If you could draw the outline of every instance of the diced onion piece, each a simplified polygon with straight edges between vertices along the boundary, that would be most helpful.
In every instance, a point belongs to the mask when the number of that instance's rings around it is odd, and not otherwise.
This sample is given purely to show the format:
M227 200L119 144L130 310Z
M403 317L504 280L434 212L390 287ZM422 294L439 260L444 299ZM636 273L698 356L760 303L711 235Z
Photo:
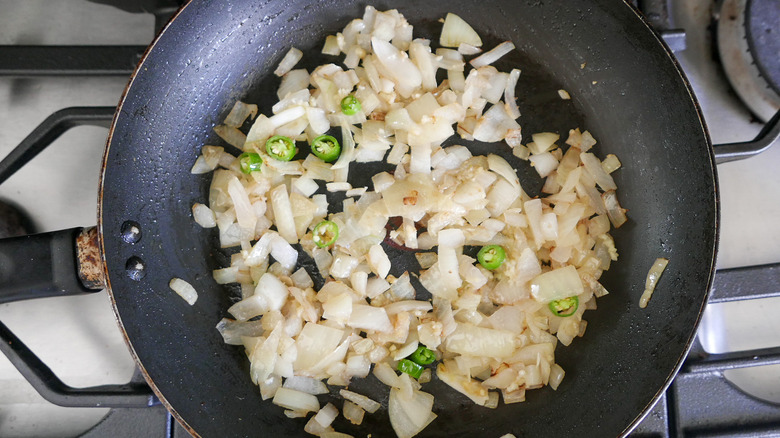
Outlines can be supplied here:
M391 323L384 308L375 307L363 304L354 304L352 310L349 320L347 324L351 327L361 329L387 333L391 332L393 328Z
M297 243L298 239L297 233L295 227L295 222L286 185L281 184L270 191L270 197L274 215L274 221L277 227L279 233L289 244Z
M610 174L621 167L621 163L617 157L613 154L608 154L602 162L602 167L606 172Z
M388 363L384 362L379 362L374 368L373 373L377 378L381 382L389 387L393 387L400 388L401 384L399 377L396 372Z
M565 372L561 366L557 364L552 364L550 371L549 381L548 383L553 390L557 390L560 384L564 377Z
M541 133L537 133L532 135L533 143L533 148L530 143L528 146L532 154L540 154L551 150L555 143L560 137L559 135L554 133L548 132L543 132Z
M582 142L581 140L580 148L582 152L586 152L593 146L598 142L593 137L588 131L584 131L581 136Z
M668 264L669 260L665 258L657 258L647 274L646 280L645 289L639 300L639 304L640 308L645 308L651 298L660 277Z
M212 228L216 226L216 217L214 212L207 206L199 203L195 203L192 208L193 218L197 224L204 228Z
M594 155L590 153L581 153L580 158L587 172L592 176L595 181L603 191L615 190L617 188L611 176L603 169L601 161Z
M433 309L430 301L406 300L402 300L389 304L384 307L388 315L392 315L403 312L420 313L425 313Z
M539 275L532 280L531 285L531 294L533 298L542 303L546 303L581 294L585 291L582 282L575 266L569 265L564 267L558 268Z
M292 46L289 51L285 55L274 72L274 74L278 76L282 76L288 72L299 62L303 55L302 51Z
M520 182L515 171L508 162L498 155L490 154L488 157L488 161L489 169L501 176L517 190L520 191Z
M390 421L394 431L399 438L410 438L416 435L426 427L436 416L432 411L434 397L430 394L420 391L413 391L411 398L405 398L400 390L394 388L391 389L388 404L388 412Z
M467 376L461 375L451 371L441 362L437 367L436 374L439 379L454 389L470 398L475 403L479 405L484 405L488 400L488 390L480 384Z
M372 413L376 412L381 406L379 403L365 396L348 390L343 389L338 392L343 398L352 402L359 406L367 412Z
M466 355L491 357L500 358L511 356L515 348L515 334L507 331L474 326L469 324L458 324L454 332L447 336L445 343L445 347L449 351Z
M515 91L521 70L517 69L513 69L509 74L504 92L504 101L507 107L507 112L514 120L521 116L515 97ZM509 144L513 147L518 146Z
M387 277L391 267L391 263L387 255L381 245L373 245L369 250L367 257L368 263L374 273L381 278Z
M280 310L286 302L288 295L288 290L286 285L273 274L268 272L263 274L257 282L255 289L255 295L252 297L263 297L267 305L267 310Z
M345 192L351 190L352 188L351 184L347 182L329 182L331 183L326 183L326 189L330 192L336 192L343 191Z
M198 294L192 285L185 281L179 278L173 278L169 283L169 287L186 301L190 305L194 305L198 298Z
M283 387L314 395L325 394L329 392L325 384L320 380L314 378L303 376L293 376L288 378L284 382Z
M403 96L408 97L412 91L420 87L422 82L422 77L420 71L408 57L406 54L400 51L388 42L375 38L371 38L371 44L377 59L385 68L387 72L398 86L399 93Z
M530 156L530 160L535 169L538 173L540 177L545 178L551 174L558 166L559 162L552 154L548 152L543 153Z
M307 322L296 339L298 354L294 364L295 369L303 370L310 369L338 347L345 331L323 325L310 322Z
M559 89L558 91L559 97L563 100L570 100L571 98L570 94L565 90L563 89Z
M481 50L479 47L463 42L461 42L458 46L458 52L463 55L475 55L481 52Z
M239 149L243 149L247 136L238 129L234 127L223 125L218 125L214 127L214 131L224 140L229 144Z
M614 190L610 190L601 195L602 200L606 209L606 212L612 224L615 228L619 228L621 226L627 221L626 210L621 207L618 201L617 196Z
M314 417L314 420L318 422L322 427L329 427L338 415L338 410L333 404L329 403L320 409Z
M223 122L226 126L238 128L245 122L248 117L254 118L257 115L258 109L257 105L253 104L247 104L237 100L233 107Z
M447 13L439 40L440 46L457 48L462 44L466 44L475 47L482 47L482 41L477 33L468 23L458 16L452 13Z
M515 48L514 44L510 41L505 41L489 51L470 61L470 63L475 69L486 65L490 65L511 51Z
M365 411L359 406L349 400L345 400L342 411L343 417L352 423L352 424L359 425L362 423L364 417Z
M336 56L340 54L340 50L337 37L334 35L327 35L322 51L323 54Z
M318 411L320 408L317 398L313 395L287 388L282 387L277 390L273 398L272 402L277 405L295 411L311 412Z

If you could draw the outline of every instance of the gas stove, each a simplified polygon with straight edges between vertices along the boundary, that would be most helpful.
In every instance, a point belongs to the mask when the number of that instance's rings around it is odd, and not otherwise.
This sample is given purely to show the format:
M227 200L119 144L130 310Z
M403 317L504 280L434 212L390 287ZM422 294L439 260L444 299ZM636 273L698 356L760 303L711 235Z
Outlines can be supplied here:
M20 207L30 219L20 224L41 232L95 224L98 179L108 120L134 66L155 32L177 6L176 1L66 0L51 2L44 0L0 1L0 157L6 157L17 145L57 136L42 130L35 139L27 138L45 119L58 135L63 127L75 126L0 185L0 201ZM722 214L718 271L697 341L678 378L631 436L780 436L780 325L773 310L780 306L780 169L780 148L771 148L752 158L718 165ZM188 436L145 389L115 321L106 291L88 295L41 299L0 305L0 337L16 336L33 353L17 350L7 359L0 355L0 437L125 436ZM779 87L780 3L773 0L639 0L637 5L674 51L694 89L715 145L752 141L780 106ZM56 111L73 106L103 107L62 114ZM57 406L39 395L34 386L43 388L48 397L70 407ZM112 385L103 392L66 389Z

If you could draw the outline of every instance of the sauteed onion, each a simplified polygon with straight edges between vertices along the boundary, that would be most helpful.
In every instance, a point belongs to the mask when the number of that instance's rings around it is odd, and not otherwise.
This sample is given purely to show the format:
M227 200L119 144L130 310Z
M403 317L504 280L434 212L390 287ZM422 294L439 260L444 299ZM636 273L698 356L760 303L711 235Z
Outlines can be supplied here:
M446 16L438 50L427 39L413 38L412 27L397 10L381 12L368 5L363 16L326 39L322 53L345 57L342 64L324 64L311 71L294 68L302 53L292 47L275 72L282 77L272 114L256 114L257 108L239 101L217 133L227 142L254 156L251 167L223 148L205 145L192 173L213 172L208 202L193 205L193 218L203 227L217 227L222 248L236 248L229 266L213 272L218 284L238 283L242 295L217 327L227 343L244 347L251 364L250 376L265 398L282 407L291 419L313 413L304 430L318 436L347 436L333 431L339 408L329 403L321 408L317 395L338 387L343 400L343 416L354 424L383 407L378 401L349 390L351 379L375 377L388 386L390 422L399 437L413 437L436 419L433 396L423 390L434 369L438 379L485 408L525 401L525 391L548 385L557 390L565 375L553 356L558 342L566 346L586 331L583 311L596 308L596 298L608 294L598 278L619 257L609 230L628 220L618 202L612 173L621 166L614 156L603 162L590 150L596 142L588 131L571 130L563 148L558 133L536 133L523 145L515 90L521 70L502 72L491 65L515 48L509 40L467 62L462 54L477 55L483 42L466 22L452 13ZM508 146L521 165L531 165L545 181L540 199L525 193L514 167L498 153ZM397 273L386 250L390 245L415 251L421 270ZM384 161L389 170L372 176L373 187L351 187L350 172L362 172L361 163ZM475 156L466 146L441 146L456 133L463 139L494 143L496 153ZM265 144L276 137L294 142L282 159ZM327 137L341 148L311 154L313 142ZM298 267L302 251L316 263L316 273ZM329 205L324 189L345 194L342 203ZM238 128L246 117L254 118L246 135ZM426 291L416 290L410 278L417 277ZM437 81L437 70L445 70L448 79ZM317 291L313 275L326 281Z

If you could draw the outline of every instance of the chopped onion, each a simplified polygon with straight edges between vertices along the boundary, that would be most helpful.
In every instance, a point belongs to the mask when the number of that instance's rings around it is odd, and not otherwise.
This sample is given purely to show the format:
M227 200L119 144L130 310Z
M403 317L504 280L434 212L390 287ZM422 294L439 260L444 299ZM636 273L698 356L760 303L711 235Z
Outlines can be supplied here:
M236 320L225 319L216 326L226 344L243 345L250 362L250 376L264 399L273 397L291 419L315 412L303 429L317 436L343 438L332 426L338 412L334 402L320 409L315 395L328 393L328 385L348 386L353 378L367 377L374 363L374 375L391 388L388 408L394 430L400 436L414 436L436 417L432 412L433 397L419 390L433 375L429 367L418 380L397 372L394 365L423 345L435 351L438 378L479 405L496 409L501 390L505 403L525 401L525 391L547 385L557 389L564 371L553 361L556 343L567 345L586 331L581 312L596 308L595 299L608 293L598 280L618 255L610 229L626 221L625 212L617 202L611 173L621 165L612 155L603 161L587 151L597 142L587 131L571 130L564 149L557 146L558 134L540 131L524 146L516 96L520 69L503 72L490 65L515 47L508 41L464 64L463 54L478 55L482 42L472 28L455 15L448 15L435 54L429 40L413 38L412 28L397 10L382 12L368 6L363 15L327 39L322 53L346 56L315 68L292 70L303 54L292 47L275 73L283 75L270 113L257 115L256 107L238 101L216 131L227 143L262 156L260 172L242 173L236 155L221 146L203 146L191 172L213 174L207 205L193 204L193 217L200 226L217 228L221 246L236 247L227 266L212 272L217 284L236 283L242 298L227 310ZM301 145L339 126L342 151L335 163L327 163L306 150L304 159L281 161L267 156L264 143L273 135L286 135ZM396 277L387 245L437 251L415 254L420 266L419 281L434 298L419 299L409 271ZM463 252L466 244L503 246L507 258L499 268L489 271ZM456 130L462 139L508 144L517 163L495 154L475 155L465 146L447 146ZM380 403L343 389L345 419L360 425L366 411L375 412ZM531 165L545 181L541 185L545 198L528 196L521 187L515 164ZM367 171L360 162L385 161L394 170L373 175L372 186L352 188L352 174ZM339 235L328 248L319 248L311 237L313 227L325 219L338 225ZM582 304L570 319L551 316L547 302L576 295ZM350 94L359 100L362 108L350 116L341 112L341 100ZM300 249L313 260L320 278L298 267ZM248 117L256 119L245 136L242 130ZM332 192L343 192L334 205Z
M394 431L399 438L409 438L415 436L437 417L432 411L434 397L427 393L420 391L413 391L411 398L404 398L400 390L393 388L390 392L388 407L389 418Z
M505 41L489 51L470 61L470 63L475 69L493 63L516 48L511 41Z
M557 390L560 384L564 377L565 373L563 369L557 364L553 364L550 371L549 383L548 383L553 390Z
M298 239L292 209L290 204L290 200L286 185L282 184L271 190L270 195L274 216L274 220L280 235L289 243L297 243Z
M384 308L375 307L361 304L355 304L347 324L354 328L379 332L388 333L392 331L392 326Z
M343 389L338 392L343 398L352 402L359 406L367 412L372 413L376 412L381 406L379 403L363 395L344 389Z
M195 203L192 208L193 218L197 224L204 228L212 228L216 226L216 217L214 212L207 206L199 203Z
M329 392L325 384L320 380L314 378L303 376L293 376L286 379L283 384L283 387L314 395L325 394Z
M400 51L391 44L373 37L370 42L380 64L384 66L388 74L392 77L398 88L399 93L403 96L408 97L413 90L421 86L422 78L420 71L408 57L406 54Z
M606 211L611 223L615 228L619 228L621 226L627 221L626 210L621 207L617 199L617 196L614 190L610 190L601 195Z
M454 332L447 336L445 343L447 350L465 355L495 357L499 358L511 356L515 348L515 335L507 331L474 326L469 324L458 324Z
M169 287L186 301L190 306L194 305L198 298L198 295L194 287L187 282L181 279L177 278L173 278L169 283Z
M328 403L318 411L316 415L312 418L316 421L323 427L328 427L335 419L338 415L338 410L332 403Z
M479 47L463 42L461 42L458 46L458 52L463 55L473 55L477 54L481 52L481 50Z
M639 304L640 308L645 308L650 300L660 277L668 264L669 260L665 258L657 258L648 273L646 279L645 289L640 298Z
M345 400L344 405L342 411L343 417L352 423L352 424L359 425L362 423L364 417L365 411L359 406L349 400Z
M603 169L601 161L594 155L590 153L583 153L580 154L580 158L586 170L603 191L615 190L617 188L611 176Z
M283 76L293 68L302 58L303 54L300 50L292 46L289 51L285 55L274 72L275 76Z
M582 294L584 290L582 282L574 266L569 265L564 267L558 268L539 275L531 282L531 294L533 298L540 302L545 303L573 296Z
M227 126L238 128L242 126L248 117L254 118L257 115L258 109L257 105L245 103L237 100L233 107L222 123Z
M532 154L540 154L548 151L552 149L555 143L560 137L558 134L547 132L543 132L541 133L537 133L532 135L533 143L533 147L529 144L528 146Z
M473 47L482 47L482 40L476 32L468 23L458 16L452 13L448 13L445 19L439 41L440 45L446 47L454 47L458 48L461 44L466 44Z
M272 402L275 404L294 411L312 412L320 410L318 399L313 395L287 388L282 387L277 390Z
M241 131L234 127L223 125L218 125L214 127L214 131L224 140L229 144L239 149L243 149L247 136L241 132Z

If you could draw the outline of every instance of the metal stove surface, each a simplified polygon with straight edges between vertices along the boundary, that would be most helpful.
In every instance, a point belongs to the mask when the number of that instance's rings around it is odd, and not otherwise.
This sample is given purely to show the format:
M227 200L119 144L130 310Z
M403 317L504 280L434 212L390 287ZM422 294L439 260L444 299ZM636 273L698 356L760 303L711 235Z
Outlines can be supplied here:
M64 382L75 387L127 382L135 368L114 319L106 292L86 296L55 298L0 305L0 319L39 355ZM103 128L80 127L70 131L0 187L0 198L20 205L34 218L38 232L95 224L97 185L106 132ZM722 230L718 268L727 268L780 262L780 168L780 148L775 148L757 157L718 166L722 209ZM23 1L0 0L0 44L109 44L146 45L153 37L154 17L147 14L133 14L82 0L29 0ZM671 11L677 27L686 28L688 49L677 54L700 100L714 143L725 143L752 139L761 128L735 96L712 59L708 31L714 2L703 0L675 2ZM0 156L4 156L45 118L57 109L78 105L115 105L128 77L48 77L20 78L0 77ZM108 409L56 407L41 398L5 358L0 355L0 437L55 437L80 435L104 417ZM760 300L750 303L709 305L699 340L712 353L776 345L780 332L777 321L761 321L762 314L774 320L772 311L779 303ZM778 393L780 378L767 381L751 376L742 379L771 396Z

